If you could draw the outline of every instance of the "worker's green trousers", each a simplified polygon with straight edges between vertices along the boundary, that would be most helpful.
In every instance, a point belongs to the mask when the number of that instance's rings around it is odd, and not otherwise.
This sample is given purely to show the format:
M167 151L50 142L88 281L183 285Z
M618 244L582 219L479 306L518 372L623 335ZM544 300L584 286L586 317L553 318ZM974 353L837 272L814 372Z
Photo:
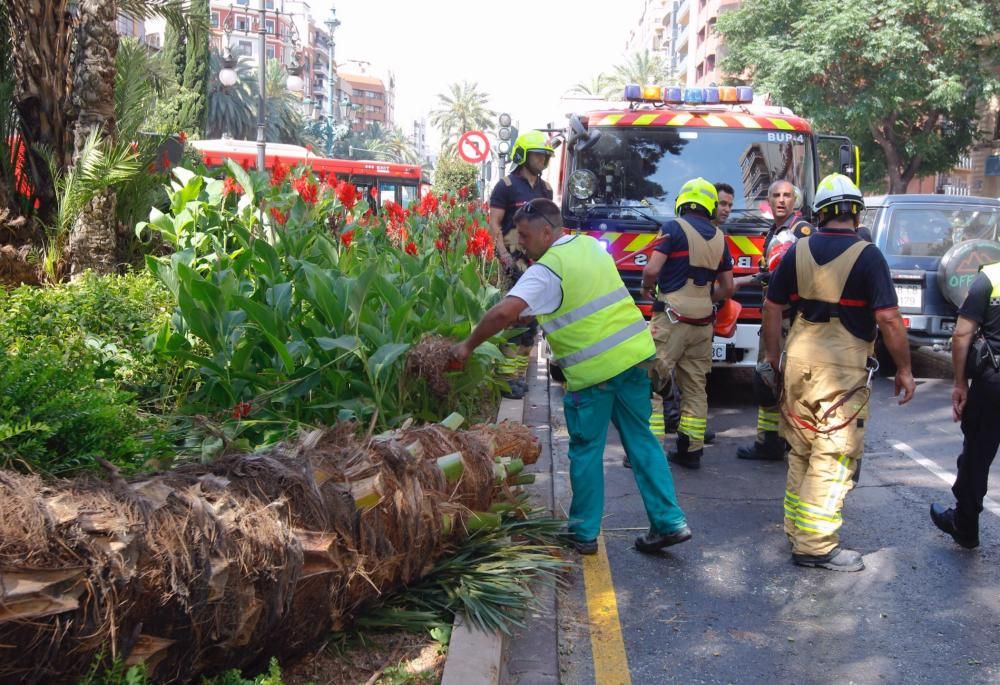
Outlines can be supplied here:
M595 539L600 531L604 500L604 453L609 421L614 424L620 435L652 528L657 533L672 533L685 525L685 516L678 503L672 478L660 441L652 433L649 426L651 411L651 385L647 371L637 365L602 383L566 394L564 398L565 417L570 437L569 453L572 496L568 526L575 539L586 541Z

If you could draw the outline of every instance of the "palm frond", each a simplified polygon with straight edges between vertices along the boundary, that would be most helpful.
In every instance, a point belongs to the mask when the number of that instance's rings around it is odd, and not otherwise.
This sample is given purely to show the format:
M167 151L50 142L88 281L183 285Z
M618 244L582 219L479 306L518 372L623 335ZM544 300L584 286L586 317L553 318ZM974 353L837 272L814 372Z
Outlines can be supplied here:
M512 627L523 625L523 618L537 605L532 586L538 580L561 582L560 574L569 565L558 553L558 540L566 522L545 516L522 503L520 514L504 514L499 527L474 533L461 543L454 553L439 560L427 576L393 596L386 598L365 614L364 626L423 630L445 623L450 624L455 613L463 611L474 626L488 631L498 630L510 635Z

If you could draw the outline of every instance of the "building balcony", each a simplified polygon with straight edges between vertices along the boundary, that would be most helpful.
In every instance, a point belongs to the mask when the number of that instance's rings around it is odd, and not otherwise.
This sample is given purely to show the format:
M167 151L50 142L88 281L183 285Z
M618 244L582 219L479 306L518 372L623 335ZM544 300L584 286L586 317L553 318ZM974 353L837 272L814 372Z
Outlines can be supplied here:
M679 52L683 51L686 52L690 36L690 28L686 25L679 33L677 38L675 50Z
M677 11L677 24L687 25L690 20L690 4L691 0L682 0Z

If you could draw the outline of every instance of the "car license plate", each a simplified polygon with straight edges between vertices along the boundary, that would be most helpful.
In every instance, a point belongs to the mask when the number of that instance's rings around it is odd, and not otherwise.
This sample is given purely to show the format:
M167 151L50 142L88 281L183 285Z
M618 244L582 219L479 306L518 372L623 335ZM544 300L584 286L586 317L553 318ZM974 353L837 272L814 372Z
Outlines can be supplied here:
M895 290L900 308L914 309L918 310L922 308L922 286L918 285L902 285L896 284Z
M713 342L712 353L712 361L718 361L722 362L726 361L727 355L727 347L726 343Z

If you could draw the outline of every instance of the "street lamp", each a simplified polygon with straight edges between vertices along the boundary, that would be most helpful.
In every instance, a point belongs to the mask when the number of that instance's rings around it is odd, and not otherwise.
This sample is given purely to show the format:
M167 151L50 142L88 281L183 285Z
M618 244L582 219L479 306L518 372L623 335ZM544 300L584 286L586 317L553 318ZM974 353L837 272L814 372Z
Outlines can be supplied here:
M257 134L257 169L261 171L265 170L266 144L266 44L268 32L266 21L268 11L265 5L265 0L257 0L257 11L259 15L257 32L259 37ZM234 6L230 4L230 10L223 27L225 35L225 55L223 59L223 67L218 74L221 85L228 87L234 86L238 80L238 75L235 70L238 61L231 51L231 36L234 31L233 18ZM293 21L290 25L290 37L293 49L292 63L285 68L288 74L286 86L290 92L301 92L303 88L302 72L303 68L302 52L299 47L298 32ZM280 25L277 20L283 13L277 10L273 10L275 17L275 33ZM243 35L251 35L249 30L239 30Z

